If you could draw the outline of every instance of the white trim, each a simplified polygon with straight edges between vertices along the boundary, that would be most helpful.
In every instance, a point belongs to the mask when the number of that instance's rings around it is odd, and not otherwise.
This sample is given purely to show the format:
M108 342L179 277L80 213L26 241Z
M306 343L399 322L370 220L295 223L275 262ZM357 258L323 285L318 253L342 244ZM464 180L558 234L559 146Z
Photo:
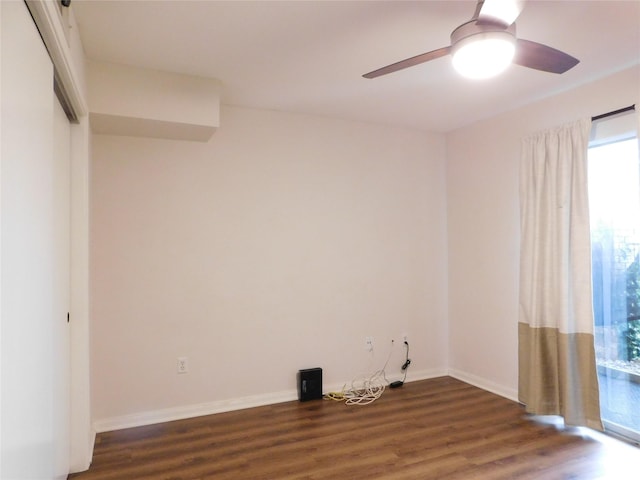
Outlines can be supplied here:
M166 422L256 407L297 400L297 391L293 390L283 391L237 398L192 405L181 406L152 411L135 413L121 416L99 419L93 422L94 430L98 433ZM446 369L432 369L416 372L408 377L407 382L422 380L447 375ZM338 384L324 385L323 392L340 391L351 381Z
M90 364L89 285L89 231L90 145L89 120L87 116L79 118L79 124L71 124L71 233L70 310L71 320L70 327L71 361L70 378L72 415L70 420L71 426L70 467L72 473L88 470L92 460L95 434L91 429Z
M617 438L623 440L636 446L640 446L640 433L621 425L606 420L602 420L604 428L604 433L608 434Z
M0 339L1 341L2 329L2 275L0 274ZM3 239L2 230L2 222L0 222L0 273L2 272L2 237ZM0 377L0 427L2 423L2 397L3 399L2 390L2 382ZM0 433L0 473L2 470L2 436ZM0 97L1 99L2 85L2 61L0 61ZM0 340L0 372L2 372L2 344ZM0 140L2 137L2 116L0 113ZM0 147L0 173L2 170L2 150ZM2 24L2 5L0 5L0 27ZM0 30L0 53L2 49L2 33ZM1 176L0 179L0 198L2 198L2 187ZM0 204L0 214L2 209Z
M448 370L444 367L440 368L436 368L408 373L406 382L411 382L429 379L445 376L449 376Z
M64 32L64 28L54 0L25 0L51 58L66 98L76 117L86 116L88 109L81 89L78 75L73 64L67 37Z
M285 391L231 399L199 404L181 406L153 411L143 412L98 420L94 422L94 428L97 433L165 422L238 410L296 400L298 392L292 391Z
M504 386L475 375L455 369L449 369L448 374L452 377L475 386L482 389L501 396L513 401L518 402L518 394L517 389Z

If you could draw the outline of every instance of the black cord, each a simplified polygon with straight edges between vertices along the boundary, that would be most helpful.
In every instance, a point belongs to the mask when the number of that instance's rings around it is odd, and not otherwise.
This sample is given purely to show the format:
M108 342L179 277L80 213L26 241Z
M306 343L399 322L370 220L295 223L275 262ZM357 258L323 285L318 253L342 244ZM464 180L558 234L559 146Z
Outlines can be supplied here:
M404 363L401 368L404 372L403 384L406 379L407 374L407 370L410 364L411 364L411 360L409 358L409 345L407 341L405 339L404 343L406 347L406 359Z

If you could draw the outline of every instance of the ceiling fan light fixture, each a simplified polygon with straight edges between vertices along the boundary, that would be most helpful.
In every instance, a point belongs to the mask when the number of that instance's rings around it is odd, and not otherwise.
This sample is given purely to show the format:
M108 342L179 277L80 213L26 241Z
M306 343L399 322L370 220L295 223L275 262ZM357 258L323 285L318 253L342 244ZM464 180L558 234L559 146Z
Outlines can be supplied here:
M446 56L451 54L455 69L462 75L474 79L482 79L494 76L502 72L513 62L520 66L544 72L559 74L564 73L578 64L579 60L566 53L543 44L517 37L515 21L524 7L525 0L477 0L475 13L471 19L455 28L450 34L450 45L399 61L363 75L363 77L371 79Z
M515 37L509 31L490 31L480 33L463 38L456 42L452 48L452 60L454 68L465 77L473 79L483 79L493 77L504 71L512 62L515 52Z

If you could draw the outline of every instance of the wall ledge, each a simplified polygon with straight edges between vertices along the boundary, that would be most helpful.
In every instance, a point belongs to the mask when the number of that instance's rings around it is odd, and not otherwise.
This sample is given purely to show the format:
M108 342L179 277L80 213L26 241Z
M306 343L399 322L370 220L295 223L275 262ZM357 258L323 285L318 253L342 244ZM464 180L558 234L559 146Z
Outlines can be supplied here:
M139 118L108 114L94 113L90 113L89 117L92 133L98 134L154 138L193 141L205 142L209 140L218 128L210 125L203 125L184 123L174 121L158 120L147 118Z
M89 114L92 131L97 134L171 139L207 142L220 125L220 82L215 79L102 62L89 61L87 71L89 99Z

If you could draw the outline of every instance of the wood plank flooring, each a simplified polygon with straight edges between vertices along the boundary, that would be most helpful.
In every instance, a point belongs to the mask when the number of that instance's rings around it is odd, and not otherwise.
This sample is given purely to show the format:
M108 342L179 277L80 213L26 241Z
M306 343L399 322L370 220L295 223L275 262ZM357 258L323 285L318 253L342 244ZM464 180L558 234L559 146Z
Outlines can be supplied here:
M93 462L89 471L69 476L74 480L116 480L136 479L193 480L197 479L272 480L384 479L393 480L466 479L534 479L539 480L640 479L640 449L608 437L596 439L584 434L582 429L559 430L553 426L533 421L518 404L449 377L408 383L397 389L387 389L379 400L367 406L349 406L329 400L285 403L167 423L98 434Z

